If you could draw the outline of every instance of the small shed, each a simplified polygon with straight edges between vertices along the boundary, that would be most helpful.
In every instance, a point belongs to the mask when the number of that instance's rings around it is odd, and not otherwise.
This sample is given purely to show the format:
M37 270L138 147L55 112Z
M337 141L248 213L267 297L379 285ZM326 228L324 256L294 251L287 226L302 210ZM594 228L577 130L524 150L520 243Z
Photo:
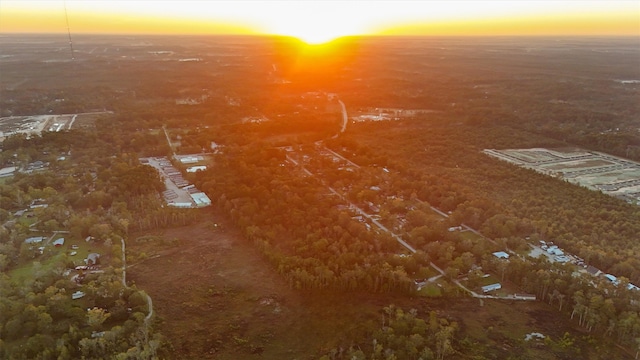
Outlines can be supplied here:
M500 259L508 259L510 255L507 253L503 251L498 251L500 252L496 252L492 253L494 256Z
M53 245L56 247L62 247L64 245L65 239L63 238L59 238L57 239L53 242Z
M74 300L79 299L85 296L86 294L84 292L80 291L77 291L72 294L72 299Z

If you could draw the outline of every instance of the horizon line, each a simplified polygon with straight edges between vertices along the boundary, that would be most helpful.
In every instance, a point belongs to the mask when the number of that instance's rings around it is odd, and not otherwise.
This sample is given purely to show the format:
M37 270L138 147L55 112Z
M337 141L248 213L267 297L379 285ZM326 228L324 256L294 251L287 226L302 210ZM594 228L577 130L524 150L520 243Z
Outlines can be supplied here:
M525 37L528 38L546 38L565 37L582 38L589 37L612 38L636 38L640 39L640 35L630 34L476 34L374 34L356 34L340 36L328 42L349 38L433 38L437 37L450 38L477 38L482 37L505 38ZM179 33L135 32L128 33L124 32L116 32L112 33L104 32L79 32L71 34L74 36L166 36L186 37L195 36L201 37L205 36L216 37L275 37L296 39L302 41L294 35L280 34L250 33L251 34L233 33ZM25 35L44 35L48 36L57 35L67 35L66 31L60 31L58 32L0 32L0 36Z

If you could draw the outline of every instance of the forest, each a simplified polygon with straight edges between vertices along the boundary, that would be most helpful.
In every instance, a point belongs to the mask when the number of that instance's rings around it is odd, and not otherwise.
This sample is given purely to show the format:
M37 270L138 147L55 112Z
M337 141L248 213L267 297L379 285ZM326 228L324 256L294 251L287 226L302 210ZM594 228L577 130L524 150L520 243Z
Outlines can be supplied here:
M629 281L638 282L637 248L632 236L639 221L637 207L607 196L495 160L481 153L482 146L510 130L445 123L431 119L416 119L405 123L360 125L339 138L327 142L336 150L349 155L361 168L347 176L329 162L310 162L309 168L319 169L325 181L307 175L285 160L286 156L260 144L258 138L235 150L230 148L216 160L216 167L198 175L199 186L209 193L291 284L296 289L338 289L413 294L413 280L428 274L430 261L446 269L447 276L454 278L468 274L471 283L476 265L514 284L564 313L568 320L577 319L579 327L633 346L638 335L638 292L626 288ZM572 265L552 264L542 259L518 258L505 262L497 261L490 253L504 246L518 252L528 248L525 238L551 240L605 271L618 274L622 282L616 286L604 278L596 279L587 274L577 276ZM381 221L391 224L395 218L407 218L401 234L419 251L411 257L397 257L402 249L389 234L375 231L356 221L340 206L341 200L327 190L327 183L334 187L347 189L350 200L357 204L372 202L380 205ZM462 223L475 227L495 242L464 239L446 229ZM517 133L504 146L553 144L553 140ZM429 204L450 213L449 223L442 223L429 216ZM448 288L448 296L460 296L455 288ZM315 150L312 146L307 148L309 157ZM381 189L370 190L375 185Z

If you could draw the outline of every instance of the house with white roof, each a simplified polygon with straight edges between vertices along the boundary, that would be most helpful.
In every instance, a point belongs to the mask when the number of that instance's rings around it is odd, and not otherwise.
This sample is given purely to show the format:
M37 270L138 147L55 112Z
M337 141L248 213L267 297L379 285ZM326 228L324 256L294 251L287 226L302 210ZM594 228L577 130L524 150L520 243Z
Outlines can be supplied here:
M482 286L482 290L484 294L485 293L500 289L501 289L501 284L499 283L493 283L495 284L485 285L487 286Z
M494 256L500 259L507 259L509 258L509 254L503 251L498 251L500 252L496 252L492 253Z

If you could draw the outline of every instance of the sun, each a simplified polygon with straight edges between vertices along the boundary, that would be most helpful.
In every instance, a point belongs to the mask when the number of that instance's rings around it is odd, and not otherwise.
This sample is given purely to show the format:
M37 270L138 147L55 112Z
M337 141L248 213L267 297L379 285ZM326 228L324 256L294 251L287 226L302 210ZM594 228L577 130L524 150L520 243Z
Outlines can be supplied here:
M299 31L298 34L290 34L297 38L310 45L318 45L322 44L327 43L347 34L336 34L318 30L310 29L303 31Z
M344 36L357 35L359 32L346 26L341 26L334 24L315 21L303 22L295 20L288 23L280 23L273 33L280 35L292 36L301 40L308 44L313 45L323 44Z
M361 35L367 32L366 24L360 19L351 15L353 11L341 3L326 1L328 2L293 2L287 3L287 11L271 11L265 14L265 18L269 18L266 28L266 32L276 35L282 35L295 37L309 44L323 44L344 36Z

